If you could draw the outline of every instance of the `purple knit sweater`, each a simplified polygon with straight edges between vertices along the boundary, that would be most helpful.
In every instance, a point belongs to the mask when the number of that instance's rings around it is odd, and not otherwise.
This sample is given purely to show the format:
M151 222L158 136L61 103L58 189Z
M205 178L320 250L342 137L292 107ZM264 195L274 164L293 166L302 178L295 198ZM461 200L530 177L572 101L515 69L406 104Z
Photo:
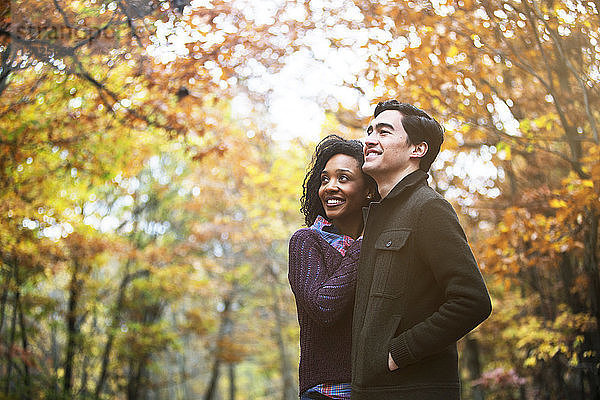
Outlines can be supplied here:
M348 248L344 257L334 248L315 230L304 228L293 233L289 245L289 269L288 278L296 300L300 333L300 360L299 371L300 393L318 384L325 383L351 382L351 337L352 315L358 259L362 240L355 240Z

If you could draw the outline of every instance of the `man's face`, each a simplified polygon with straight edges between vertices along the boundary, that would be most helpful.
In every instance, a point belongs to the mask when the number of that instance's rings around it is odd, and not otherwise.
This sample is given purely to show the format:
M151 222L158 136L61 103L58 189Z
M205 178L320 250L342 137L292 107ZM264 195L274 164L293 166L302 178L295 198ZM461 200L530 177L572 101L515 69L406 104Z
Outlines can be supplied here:
M376 180L378 184L393 182L418 168L419 159L414 157L414 152L415 146L409 143L408 136L401 123L402 115L399 111L393 110L386 110L381 113L371 121L367 129L367 134L364 148L365 162L362 168L364 172L370 175Z

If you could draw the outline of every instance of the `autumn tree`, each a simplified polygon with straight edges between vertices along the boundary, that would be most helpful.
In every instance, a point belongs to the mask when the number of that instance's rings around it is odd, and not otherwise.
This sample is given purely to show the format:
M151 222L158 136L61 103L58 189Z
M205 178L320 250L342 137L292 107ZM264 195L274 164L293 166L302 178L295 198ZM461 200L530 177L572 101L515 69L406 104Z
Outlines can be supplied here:
M324 26L343 26L334 30L324 30L333 49L354 46L364 55L365 67L347 85L358 89L374 100L390 97L412 102L443 120L448 128L444 151L431 176L442 191L451 189L456 201L479 228L475 236L481 267L493 290L496 313L481 331L491 334L485 343L482 372L503 369L508 384L494 393L513 390L521 397L568 398L598 398L600 394L597 365L599 334L597 322L599 307L598 234L600 182L598 172L599 139L598 132L598 4L593 2L487 1L458 1L392 2L348 1L313 17ZM490 179L476 180L485 162L494 166ZM465 162L472 162L481 169L464 173ZM483 375L480 385L490 384L497 375ZM364 33L349 40L351 30ZM527 391L517 389L525 384L521 377L526 377ZM492 333L500 334L500 340L492 340ZM511 368L517 377L509 378Z
M314 52L325 40L333 59L352 56L354 75L341 74L345 85L370 102L392 97L417 104L444 122L447 128L445 145L431 173L432 184L457 206L494 297L495 312L490 320L462 342L467 394L475 398L598 398L600 288L598 243L600 155L598 131L598 3L536 0L387 1L277 2L266 8L252 1L15 1L1 5L0 53L0 394L21 398L61 398L215 397L218 392L237 397L243 384L258 382L251 396L290 398L295 395L295 378L289 372L297 362L295 312L285 280L287 237L298 226L297 197L310 146L297 141L286 151L268 137L264 101L254 90L260 75L280 69L286 57L303 47ZM340 106L334 112L345 129L328 119L325 127L357 137L367 117ZM244 115L233 112L230 101L243 92L254 108Z
M290 40L297 36L284 9L274 10L273 17L261 22L251 3L209 2L189 8L185 2L107 2L15 1L2 4L0 87L2 97L0 112L0 191L2 262L0 322L3 395L27 398L78 395L99 398L124 392L128 398L137 398L154 389L143 384L154 381L150 370L161 351L177 344L173 333L180 325L165 327L164 307L177 302L182 293L189 294L190 287L172 287L165 276L203 285L204 280L188 280L187 275L201 243L185 247L187 224L195 214L169 209L173 188L168 184L126 186L149 173L143 167L161 150L157 146L165 137L178 143L186 158L198 161L212 154L223 154L222 142L228 131L214 104L247 89L244 84L255 75L277 67L279 57L294 50ZM208 132L219 132L209 141L200 140ZM168 256L167 248L181 251ZM204 333L202 326L189 328ZM144 340L137 339L140 334L149 334ZM49 356L41 351L51 347ZM181 381L190 378L182 372Z
M224 142L223 154L214 152L204 158L196 173L196 183L198 190L198 204L208 216L197 223L196 234L207 250L204 261L209 278L215 285L213 312L219 323L212 342L208 344L211 369L210 384L204 393L204 399L214 398L219 390L232 396L243 389L246 396L289 399L297 397L297 384L294 369L297 353L295 349L297 339L293 334L296 322L286 278L287 270L287 243L290 232L300 221L297 201L306 154L297 147L285 150L261 131L255 110L232 120L238 128L231 131ZM235 372L251 363L263 374L254 376L255 386L246 381ZM218 136L209 134L202 139L208 143L218 140ZM222 163L230 168L215 168Z

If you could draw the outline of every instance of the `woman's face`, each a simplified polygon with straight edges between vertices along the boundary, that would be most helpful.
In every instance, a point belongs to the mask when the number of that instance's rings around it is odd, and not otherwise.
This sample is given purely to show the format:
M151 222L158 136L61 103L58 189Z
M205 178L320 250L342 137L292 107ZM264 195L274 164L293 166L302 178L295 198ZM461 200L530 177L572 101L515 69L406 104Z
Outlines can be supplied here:
M369 192L366 181L359 164L355 158L345 154L336 154L329 159L324 168L321 174L321 184L318 194L326 214L327 218L336 224L336 221L344 223L353 222L349 220L356 218L362 222L362 207L367 203L366 199Z

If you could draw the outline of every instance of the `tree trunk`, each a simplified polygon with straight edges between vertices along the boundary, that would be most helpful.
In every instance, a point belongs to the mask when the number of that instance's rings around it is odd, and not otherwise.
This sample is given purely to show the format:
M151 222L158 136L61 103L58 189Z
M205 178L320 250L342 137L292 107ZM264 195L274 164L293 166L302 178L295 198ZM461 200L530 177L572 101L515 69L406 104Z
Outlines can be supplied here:
M90 358L88 352L86 351L83 359L81 371L81 377L80 381L81 395L82 398L88 398L89 393L88 391L88 387L87 383L89 375L88 371L90 363ZM92 332L97 332L97 316L95 312L92 321Z
M189 389L188 385L187 376L189 375L189 371L187 369L186 363L185 350L176 356L179 361L179 382L181 386L183 394L183 400L191 398ZM184 343L184 348L189 346L189 339L187 335L182 338L182 340ZM175 314L173 314L173 326L177 326L175 318Z
M518 183L515 174L513 166L510 161L504 164L504 170L506 171L506 175L510 184L510 202L511 202L510 206L516 205L518 198Z
M16 327L17 311L16 300L13 308L13 313L11 323L9 342L7 344L7 364L6 381L4 393L7 397L10 392L11 388L13 364L12 353L14 346L16 334ZM15 299L16 299L16 295L19 291L18 287L15 295Z
M600 276L598 268L598 262L596 254L597 250L597 242L599 217L594 210L586 209L586 220L589 221L589 229L586 231L584 239L585 253L585 257L584 262L585 270L588 276L590 287L590 297L592 312L597 319L597 321L600 321Z
M181 362L180 365L180 380L182 388L183 395L183 399L187 399L191 398L190 393L187 377L188 374L185 372L187 371L185 354L181 354L180 357Z
M229 376L229 399L231 400L235 400L236 394L236 390L235 369L235 363L230 363L228 364Z
M470 334L464 339L465 347L464 355L469 376L471 382L481 377L481 369L479 345L477 340ZM472 396L473 400L485 400L484 392L478 384L477 386L472 386Z
M53 320L50 325L51 356L53 379L52 389L51 393L53 397L51 398L59 398L60 389L58 379L58 371L60 362L59 359L59 348L57 336L57 329L56 325Z
M0 276L3 276L3 283L2 296L0 299L0 339L3 343L5 342L4 337L2 334L6 313L8 299L9 285L11 277L9 273L4 273ZM0 366L0 374L3 375L8 371L8 365L4 366L1 363ZM8 351L8 347L6 350Z
M212 366L211 371L211 377L206 391L204 396L204 400L213 400L216 393L220 372L220 365L221 363L220 356L217 354Z
M1 334L4 324L5 317L5 313L8 296L8 289L10 281L10 276L7 275L5 279L4 278L4 283L2 291L2 295L0 299L0 334Z
M15 302L18 310L19 320L19 325L21 333L22 344L23 352L23 357L28 357L28 344L27 335L25 327L24 312L23 314L22 304L20 300L20 292L17 292ZM24 372L24 377L23 400L29 400L31 387L29 367L28 360L23 360Z
M103 389L106 380L109 361L111 352L114 339L114 334L112 331L114 325L111 325L106 344L104 349L100 374L96 385L94 397L95 399L99 399ZM116 318L113 318L113 323L115 322Z
M69 286L69 296L66 319L67 335L66 353L64 365L64 373L63 390L65 398L72 398L73 374L73 364L78 345L78 337L79 335L77 323L77 309L81 287L81 283L78 276L80 268L78 262L74 260L71 276L71 280Z
M99 399L106 381L111 352L115 336L114 330L119 321L122 308L125 296L125 291L130 282L137 278L148 274L148 270L141 270L131 274L129 271L132 261L133 260L128 260L126 264L124 276L120 284L117 301L115 307L115 309L109 330L106 344L103 352L101 368L95 391L94 398Z
M563 301L566 301L573 313L579 313L587 311L585 305L581 303L579 296L572 296L571 291L575 284L575 279L576 275L575 273L572 259L573 255L569 251L562 254L559 266L560 277L562 281L562 296Z
M227 332L231 329L230 308L233 299L231 295L228 295L223 301L224 307L221 316L220 324L215 349L215 358L211 370L211 377L206 391L204 395L204 400L214 400L216 395L218 382L220 374L220 368L222 360L222 344Z
M127 389L127 400L136 400L139 398L144 398L141 394L141 380L145 373L146 357L138 358L130 360L129 376L128 380Z
M272 307L275 318L275 330L274 334L277 342L279 353L281 375L283 383L282 398L284 400L292 400L297 398L298 391L294 382L294 378L292 375L292 369L286 349L285 342L283 336L283 319L279 304L279 297L276 288L275 284L270 286L273 299Z
M10 75L13 70L11 66L12 61L10 56L12 53L12 47L10 42L9 42L3 52L2 57L2 72L0 72L0 96L8 86L9 82Z
M589 229L585 232L584 243L585 249L584 268L589 281L590 299L590 305L592 314L596 317L596 321L600 321L600 278L597 254L598 248L598 243L599 215L593 210L588 209L586 212L586 220L589 221ZM598 375L598 364L600 360L600 331L596 325L596 329L586 334L586 343L585 347L592 353L592 357L583 357L584 372L589 382L590 399L596 400L600 400L600 379Z

